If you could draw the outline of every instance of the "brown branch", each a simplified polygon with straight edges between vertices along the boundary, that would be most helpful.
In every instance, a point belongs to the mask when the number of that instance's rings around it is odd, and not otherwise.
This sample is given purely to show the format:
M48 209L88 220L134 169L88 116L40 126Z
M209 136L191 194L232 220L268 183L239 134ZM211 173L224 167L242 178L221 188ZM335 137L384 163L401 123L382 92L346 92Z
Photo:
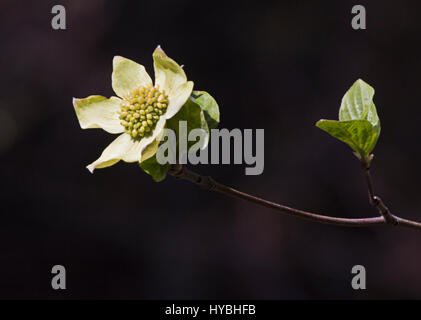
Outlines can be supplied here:
M369 199L370 204L376 208L379 212L381 216L383 216L387 223L394 224L392 225L396 225L398 224L398 220L390 211L386 206L380 197L374 195L374 194L370 172L370 168L369 164L365 162L361 162L361 166L365 174L368 189Z
M390 224L412 228L421 229L421 223L408 220L394 216L390 212L380 199L373 194L371 183L371 178L366 181L369 182L369 189L370 199L374 200L373 204L379 211L382 215L378 217L364 218L341 218L322 215L300 210L286 206L257 197L237 190L219 183L208 176L203 176L194 172L179 164L170 166L168 173L176 178L186 180L211 191L215 191L234 198L244 200L262 206L276 210L283 213L316 222L340 226L357 227L362 227L385 224Z

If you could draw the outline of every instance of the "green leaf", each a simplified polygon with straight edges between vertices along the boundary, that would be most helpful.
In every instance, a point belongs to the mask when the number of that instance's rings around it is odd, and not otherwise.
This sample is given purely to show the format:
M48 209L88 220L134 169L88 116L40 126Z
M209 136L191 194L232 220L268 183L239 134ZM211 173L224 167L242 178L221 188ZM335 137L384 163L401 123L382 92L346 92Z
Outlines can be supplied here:
M154 156L140 163L140 167L147 173L152 176L153 180L157 182L159 182L165 179L166 177L167 172L169 168L169 164L162 165L158 163L156 159L156 155L154 155Z
M217 127L220 121L219 107L217 103L213 97L208 93L204 91L193 91L191 96L194 102L198 104L203 111L205 116L206 121L210 130Z
M324 120L322 119L316 123L316 126L325 131L334 137L349 145L352 149L360 155L368 155L374 148L377 141L377 135L371 123L366 120L335 121L333 120Z
M194 101L194 98L190 97L184 105L176 115L167 121L167 128L174 130L176 134L178 146L180 139L187 139L189 133L194 129L203 129L206 134L204 138L204 144L199 147L204 149L207 145L209 140L209 128L207 123L205 114L201 107ZM180 121L187 121L187 137L180 137L180 133L179 126ZM191 146L196 144L196 141L187 141L187 146L188 150L193 151L195 150L190 150Z
M204 91L194 91L191 96L182 107L179 112L167 121L166 126L168 129L172 129L176 133L177 145L179 145L180 138L187 140L187 145L188 151L193 152L198 150L192 150L192 146L203 148L207 146L209 139L209 129L217 127L220 120L219 107L213 97ZM163 165L157 162L155 154L154 156L140 163L140 167L147 173L157 182L164 180L169 168L169 164ZM197 128L203 129L205 133L204 142L202 145L196 146L196 141L188 141L188 134L194 129L199 129ZM187 121L187 137L180 137L179 125L180 121Z
M380 122L373 99L374 95L374 89L368 84L359 78L346 93L343 98L339 112L339 121L360 120L366 120L370 122L376 131L377 135L380 135Z
M327 120L322 119L316 123L316 126L325 131L334 137L347 144L355 151L356 156L364 162L369 163L372 157L369 153L374 149L380 134L380 121L373 101L374 93L374 89L362 80L358 79L346 93L343 98L339 112L339 121Z

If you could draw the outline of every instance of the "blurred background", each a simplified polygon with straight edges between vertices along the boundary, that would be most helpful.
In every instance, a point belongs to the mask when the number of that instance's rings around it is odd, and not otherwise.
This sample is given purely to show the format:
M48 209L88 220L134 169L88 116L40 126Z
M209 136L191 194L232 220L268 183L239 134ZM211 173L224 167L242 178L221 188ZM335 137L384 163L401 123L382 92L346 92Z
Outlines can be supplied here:
M362 78L376 89L375 101L382 124L382 133L376 149L372 172L376 191L395 214L421 221L420 117L420 8L416 1L256 1L252 2L180 1L22 1L2 0L0 6L1 68L0 87L0 298L163 299L330 299L421 298L421 233L410 229L381 226L361 229L327 226L280 215L273 211L202 190L194 185L168 177L164 182L156 183L133 164L120 163L91 175L84 167L97 158L114 137L100 130L81 130L72 105L72 97L85 97L92 94L113 95L111 85L112 57L121 55L142 63L152 75L152 52L159 43L170 57L184 65L188 78L194 80L195 88L210 92L220 104L222 128L265 128L265 170L261 176L244 176L244 165L208 165L193 169L246 192L298 208L340 217L366 217L378 214L369 206L364 180L357 161L348 146L336 141L313 125L321 118L336 119L342 96L357 78ZM54 291L51 287L51 267L58 264L65 265L67 272L67 291ZM367 291L354 291L351 287L351 268L359 263L367 269ZM367 30L351 29L351 7L358 3L367 9ZM67 11L67 30L53 30L51 8L57 4L63 4Z

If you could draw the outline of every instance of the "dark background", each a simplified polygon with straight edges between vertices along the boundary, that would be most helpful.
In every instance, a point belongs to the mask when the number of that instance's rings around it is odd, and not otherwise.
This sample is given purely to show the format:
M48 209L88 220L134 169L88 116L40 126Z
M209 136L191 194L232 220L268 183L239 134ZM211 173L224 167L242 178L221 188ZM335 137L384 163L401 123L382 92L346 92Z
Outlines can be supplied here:
M356 159L346 145L338 142L313 125L320 118L336 119L342 96L357 78L362 78L376 89L375 101L382 124L382 133L376 149L372 172L376 191L396 214L421 221L419 148L421 48L420 43L420 8L415 1L276 1L233 2L199 1L22 1L2 0L0 5L1 67L0 88L0 298L52 298L219 299L421 298L421 233L414 230L384 226L356 229L327 226L280 215L272 211L202 190L193 185L168 177L163 183L155 183L134 164L122 163L90 174L84 167L97 158L114 137L100 130L81 130L72 105L72 97L85 97L92 94L113 95L111 85L112 57L122 55L143 64L152 75L152 52L159 43L173 59L184 65L188 78L195 82L195 88L208 91L218 100L221 112L221 128L265 128L265 170L261 176L245 176L243 165L208 165L196 169L224 183L284 204L329 215L345 217L366 217L378 214L368 204L365 184ZM351 267L359 263L367 268L367 291L354 291L351 287ZM67 8L67 31L56 31L51 28L51 7L61 3ZM51 290L51 267L58 263L67 268L67 291ZM354 31L351 27L351 7L361 3L367 8L367 30Z

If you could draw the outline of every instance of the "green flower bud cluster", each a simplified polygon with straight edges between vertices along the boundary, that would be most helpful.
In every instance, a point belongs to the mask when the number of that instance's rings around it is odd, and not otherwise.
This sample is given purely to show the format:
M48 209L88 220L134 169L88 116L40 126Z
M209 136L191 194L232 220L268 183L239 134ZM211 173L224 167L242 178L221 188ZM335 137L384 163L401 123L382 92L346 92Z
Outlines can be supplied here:
M159 90L159 87L155 87L149 84L149 86L137 88L132 92L122 101L121 108L119 112L122 126L124 127L126 133L130 134L134 138L140 139L145 136L149 136L152 132L161 116L165 114L168 106L168 96L166 95L164 90Z

